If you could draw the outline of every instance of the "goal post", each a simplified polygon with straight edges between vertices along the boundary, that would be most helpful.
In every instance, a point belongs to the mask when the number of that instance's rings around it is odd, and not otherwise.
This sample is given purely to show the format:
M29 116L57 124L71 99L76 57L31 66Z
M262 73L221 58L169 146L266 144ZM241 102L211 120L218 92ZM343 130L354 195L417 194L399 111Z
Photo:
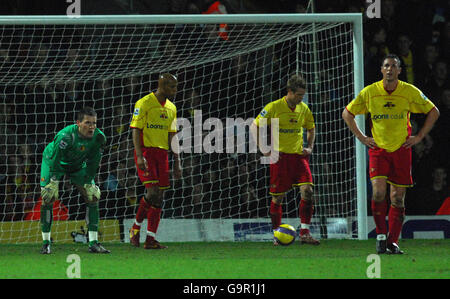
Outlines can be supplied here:
M366 149L350 132L341 118L342 109L363 87L363 61L362 14L238 14L216 15L89 15L76 17L62 16L0 16L0 58L1 136L5 158L0 163L5 174L0 181L3 199L0 203L0 242L17 243L41 241L38 221L30 216L39 200L39 181L42 150L52 139L57 131L74 122L75 111L84 105L92 105L99 115L97 127L106 133L108 143L96 181L102 189L100 235L101 241L128 241L127 230L132 222L143 190L138 179L133 159L129 125L135 101L156 89L157 76L164 71L174 73L179 79L179 90L174 101L178 109L180 135L186 150L182 153L183 177L181 181L170 180L172 187L166 191L158 238L163 241L267 240L270 236L268 165L261 164L259 155L248 150L248 125L267 103L285 96L285 84L290 74L299 73L307 80L307 94L305 99L312 111L316 122L316 146L310 161L315 185L316 213L313 217L313 233L325 237L367 239ZM65 180L60 186L60 210L68 217L54 220L55 238L61 242L74 241L82 229L85 210L78 193ZM298 228L298 190L291 190L283 203L283 219ZM364 131L364 116L356 116L357 124ZM227 140L237 141L229 149ZM225 28L227 37L217 33Z

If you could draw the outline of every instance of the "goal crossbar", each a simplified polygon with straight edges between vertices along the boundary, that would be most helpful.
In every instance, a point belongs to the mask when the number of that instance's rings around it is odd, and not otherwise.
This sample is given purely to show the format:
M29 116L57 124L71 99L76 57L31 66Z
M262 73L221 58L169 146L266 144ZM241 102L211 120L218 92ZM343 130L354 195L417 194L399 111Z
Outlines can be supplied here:
M0 24L34 25L38 24L45 25L71 25L78 24L82 25L91 24L197 24L201 23L208 24L216 24L222 22L226 22L231 24L258 23L312 23L341 22L354 23L355 29L362 20L362 15L359 13L350 13L336 14L326 13L324 14L233 14L211 15L199 15L195 14L191 15L95 15L67 16L63 15L47 16L0 16Z

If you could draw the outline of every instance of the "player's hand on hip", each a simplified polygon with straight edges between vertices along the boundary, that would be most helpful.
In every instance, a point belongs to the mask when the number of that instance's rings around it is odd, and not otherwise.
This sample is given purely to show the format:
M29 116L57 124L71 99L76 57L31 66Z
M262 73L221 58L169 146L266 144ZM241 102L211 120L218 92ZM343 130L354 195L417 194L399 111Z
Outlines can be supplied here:
M137 165L140 170L148 170L148 165L146 160L145 157L141 156L142 157L137 157Z
M99 188L99 187L94 184L86 184L83 186L86 192L87 200L90 202L92 202L94 198L95 197L98 201L100 198L101 192Z
M410 148L421 141L421 138L418 136L409 136L406 140L404 144L402 146L406 148Z
M303 147L303 153L301 153L305 156L311 155L312 151L313 150L309 147L305 147L304 149Z
M265 153L262 153L264 157L265 163L268 163L273 164L277 162L280 156L280 152L273 149Z
M359 139L361 142L362 143L368 147L372 149L376 147L377 147L377 145L375 141L372 137L364 136Z
M51 179L49 184L48 184L44 187L41 188L41 193L42 199L44 203L51 203L52 201L52 199L57 200L59 195L58 196L59 181L52 179Z

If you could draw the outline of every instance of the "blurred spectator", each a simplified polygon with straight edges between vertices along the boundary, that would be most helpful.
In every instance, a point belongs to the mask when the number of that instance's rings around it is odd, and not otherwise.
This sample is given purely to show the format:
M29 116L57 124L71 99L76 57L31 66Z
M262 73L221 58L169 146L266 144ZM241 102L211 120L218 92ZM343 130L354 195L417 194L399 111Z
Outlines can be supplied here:
M430 133L430 134L435 142L433 154L434 158L444 162L448 161L448 150L450 147L450 91L450 87L446 87L442 92L440 97L438 109L440 110L441 116L436 123L434 129Z
M430 174L432 170L433 161L435 157L431 156L433 144L432 140L430 136L426 136L427 137L413 147L412 156L412 174L414 179L415 185L419 188L423 186L429 185L431 183L430 178Z
M192 154L194 155L188 155L183 158L183 186L190 187L191 187L201 182L200 156L196 154Z
M0 103L0 142L2 145L0 148L0 153L5 156L15 153L15 139L13 138L15 133L14 129L14 123L15 123L13 115L13 109L14 109L12 104L8 104L4 103Z
M0 64L5 64L11 61L11 58L9 54L9 49L4 46L0 46Z
M238 166L239 175L238 179L239 191L239 209L238 213L239 217L243 218L256 217L256 213L258 205L258 199L254 185L251 183L251 179L248 166L247 164L242 164Z
M206 9L201 10L203 14L228 14L229 10L229 7L227 7L225 1L217 1L205 0L203 4ZM229 29L227 24L219 24L219 28L215 31L218 36L223 40L227 41L229 38ZM209 27L211 26L206 26Z
M441 60L436 62L433 68L433 73L431 79L428 83L424 88L424 93L439 107L441 105L440 101L441 99L441 95L444 89L450 88L448 76L448 68L447 62Z
M2 194L1 196L4 200L3 205L3 209L0 208L0 212L5 214L3 218L4 221L13 221L22 220L28 210L30 210L34 203L34 175L26 173L21 156L11 155L8 158L8 162L6 180L4 186L2 183Z
M415 74L416 58L411 49L412 42L410 38L407 34L399 34L397 41L397 48L396 52L401 60L401 64L402 70L400 79L407 82L411 84L415 84ZM394 52L393 50L389 52Z
M131 138L129 128L130 115L127 110L125 112L126 107L121 105L114 107L113 112L114 116L109 124L104 130L107 137L107 142L109 149L111 153L119 151L119 146L128 139ZM123 144L121 150L121 151L125 151L130 150L127 148L128 144Z
M219 191L217 187L217 183L218 175L216 171L210 167L208 169L202 172L202 179L201 184L196 184L192 190L192 203L194 206L192 212L194 218L211 218L212 212L213 214L212 202L217 200L219 197Z
M398 3L394 0L383 0L381 7L381 22L386 31L389 32L386 42L390 45L394 45L396 41L396 38L398 34L398 30L403 30L402 25L405 26L404 21L398 18L399 12L397 7Z
M109 124L115 116L113 115L114 100L116 96L114 93L114 88L112 79L100 79L96 80L90 95L91 98L94 99L94 103L93 107L98 113L98 122L97 126L100 128L103 128Z
M435 23L434 22L432 26L431 41L432 43L438 45L440 48L444 41L444 37L443 33L445 29L445 23L441 21ZM445 49L441 49L444 50L445 52Z
M432 215L436 214L439 209L444 202L446 198L450 196L448 183L447 179L448 169L442 166L438 166L433 169L432 174L432 179L431 183L427 186L420 187L417 191L417 195L414 199L414 201L406 201L407 206L406 207L410 215Z
M134 0L133 2L133 6L136 11L141 14L167 14L169 13L171 9L170 4L171 6L171 2L166 0Z
M63 89L63 93L62 95L63 99L63 103L64 109L58 111L67 111L63 114L65 126L71 124L76 117L76 112L80 110L83 106L83 100L82 90L80 86L76 81L71 79L65 82Z
M193 88L185 92L185 96L183 102L182 111L182 117L186 118L190 120L192 127L194 124L194 110L203 110L200 96L197 90Z
M218 184L218 188L220 192L220 196L217 201L216 199L214 211L217 218L225 218L230 217L237 216L239 209L239 197L238 168L236 159L231 156L221 162L223 166L219 176Z
M449 60L450 62L450 54L448 50L449 48L450 50L450 20L447 20L444 31L442 42L440 46L441 47L442 55L443 59L448 62Z
M366 82L372 82L379 81L381 78L380 67L384 56L389 53L389 50L386 42L387 36L387 30L383 27L379 27L372 35L371 42L368 44L366 58L367 62L366 75Z
M196 14L200 13L200 11L196 3L194 3L199 1L179 0L170 0L170 14Z
M422 57L418 61L416 74L418 87L422 89L427 85L431 78L433 73L433 69L434 65L439 57L439 52L438 47L434 44L427 44L424 49L424 53Z
M140 77L134 76L125 78L120 90L118 94L113 99L113 106L119 105L124 107L123 113L128 114L128 118L132 116L134 104L136 100L142 97L143 86L141 82Z
M100 199L100 209L102 217L111 218L122 218L134 215L134 210L136 207L136 203L138 195L137 190L137 176L134 168L129 167L125 159L121 161L110 165L107 177L104 179L102 189L106 192L104 199Z
M29 175L37 173L37 165L36 156L32 145L25 143L23 143L18 145L17 156L18 156L22 159L22 163L24 168L25 175Z

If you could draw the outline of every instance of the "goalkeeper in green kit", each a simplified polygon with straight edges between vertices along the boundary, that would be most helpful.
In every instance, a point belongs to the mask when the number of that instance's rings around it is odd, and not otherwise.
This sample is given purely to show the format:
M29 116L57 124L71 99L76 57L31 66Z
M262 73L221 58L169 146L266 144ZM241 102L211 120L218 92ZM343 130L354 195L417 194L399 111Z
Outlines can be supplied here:
M99 187L95 185L94 178L98 170L106 140L104 133L96 127L97 119L97 114L91 107L84 107L77 115L76 124L70 125L59 131L54 138L52 142L47 145L43 153L41 169L41 177L40 181L42 202L40 217L43 241L43 245L41 249L41 254L48 254L51 252L50 247L50 234L53 217L53 203L58 197L58 184L65 174L77 189L86 202L86 219L89 237L89 252L94 253L109 253L110 251L104 248L98 241L98 234L99 212L98 200L100 199L100 191Z

